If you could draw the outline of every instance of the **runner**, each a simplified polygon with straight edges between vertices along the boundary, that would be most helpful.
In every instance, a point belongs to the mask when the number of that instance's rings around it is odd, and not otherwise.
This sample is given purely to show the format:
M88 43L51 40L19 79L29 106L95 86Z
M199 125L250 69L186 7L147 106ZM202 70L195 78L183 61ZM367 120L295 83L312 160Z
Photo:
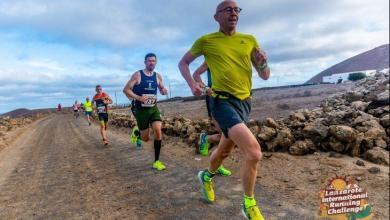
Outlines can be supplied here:
M261 50L256 40L253 36L236 32L236 27L241 10L235 1L228 0L222 2L217 6L214 18L219 24L219 31L214 33L208 34L203 36L196 41L190 50L184 55L179 64L179 69L190 87L193 94L197 96L202 95L202 90L201 85L194 80L191 75L189 69L189 64L193 62L199 56L203 55L211 72L212 86L212 91L210 103L212 115L223 132L219 145L215 151L211 155L209 168L198 173L198 177L200 182L203 196L206 200L211 203L215 200L212 179L218 168L226 157L229 156L234 146L237 145L241 150L243 154L243 160L241 168L241 174L244 193L242 212L247 219L264 219L256 203L254 196L254 192L257 170L257 165L262 156L260 146L256 139L245 124L247 122L251 107L250 105L252 81L252 64L261 78L267 80L270 75L270 71L267 65L267 59L264 51Z
M107 130L108 118L108 104L112 104L112 100L108 94L102 91L102 89L101 85L97 85L96 88L96 93L94 97L93 98L93 102L95 102L97 112L99 121L100 121L100 130L104 145L108 145L109 143L106 131Z
M211 75L207 65L205 61L200 67L196 69L193 75L194 80L200 84L203 89L204 87L204 92L206 95L205 100L206 98L206 104L209 120L219 133L211 135L207 135L207 133L203 131L200 135L198 145L200 154L204 156L207 156L211 145L209 144L218 144L221 138L221 135L222 131L217 125L211 114L210 105L210 95L212 94L211 85L212 87L211 79ZM231 175L231 171L225 168L221 165L217 170L216 173L222 176L229 176ZM204 84L201 78L201 74L202 74L207 71L207 77L208 81L207 86Z
M63 110L62 109L62 108L61 104L58 104L57 109L59 111Z
M80 104L79 104L77 100L76 100L72 107L72 108L74 112L74 115L77 119L79 116Z
M90 117L92 117L92 102L88 99L90 98L86 97L86 100L84 104L83 104L85 112L85 116L86 115L89 126L91 126L91 121Z
M135 72L125 86L123 90L124 94L130 99L132 99L132 112L136 119L138 127L132 128L131 141L134 145L134 139L137 143L138 149L141 145L141 141L149 141L149 125L151 125L155 138L154 142L155 156L155 160L152 165L153 168L160 171L166 168L164 164L159 159L161 147L162 139L161 125L162 125L160 112L156 104L157 102L157 88L162 95L166 95L167 91L162 82L162 78L160 74L155 72L154 71L156 65L157 59L156 55L152 53L148 53L145 57L144 61L145 65L145 69L141 70Z

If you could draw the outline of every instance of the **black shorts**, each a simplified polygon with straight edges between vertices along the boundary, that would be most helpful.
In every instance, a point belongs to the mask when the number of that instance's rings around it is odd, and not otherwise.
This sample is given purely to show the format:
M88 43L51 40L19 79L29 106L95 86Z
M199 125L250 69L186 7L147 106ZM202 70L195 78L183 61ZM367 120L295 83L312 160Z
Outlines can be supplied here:
M210 97L210 107L212 116L216 120L224 135L228 138L228 130L237 124L242 123L247 123L249 119L249 115L251 110L251 103L250 99L245 100L241 100L234 98L228 98L226 99Z
M85 115L92 116L92 111L85 111Z
M99 113L98 116L99 121L102 122L107 123L108 121L108 113Z

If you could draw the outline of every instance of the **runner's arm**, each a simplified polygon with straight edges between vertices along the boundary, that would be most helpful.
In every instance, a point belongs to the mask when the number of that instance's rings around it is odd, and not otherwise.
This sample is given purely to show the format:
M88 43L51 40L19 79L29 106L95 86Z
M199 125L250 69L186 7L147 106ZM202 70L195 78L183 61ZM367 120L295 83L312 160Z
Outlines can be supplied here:
M105 99L105 104L112 104L113 102L110 96L108 94L107 97Z
M194 60L197 58L194 56L188 51L182 58L179 63L178 66L181 73L183 77L186 81L191 89L191 90L194 95L199 96L202 94L202 90L199 84L193 78L190 73L189 66L189 64Z
M206 86L203 82L201 78L201 74L202 74L207 71L208 67L206 62L203 62L194 72L192 76L193 76L194 80L199 83L200 83L201 86L204 87Z
M267 80L270 76L270 69L267 63L267 57L265 52L259 48L254 48L254 50L252 52L252 63L256 70L259 76L260 77L264 80Z
M157 73L158 81L158 86L159 90L162 95L166 95L167 94L167 90L164 86L162 81L162 77L161 75Z
M133 92L133 88L140 80L141 76L139 72L140 71L138 71L134 73L129 81L128 81L123 89L123 93L129 98L127 99L132 99L137 100L141 102L145 102L146 101L146 97L140 96L136 94Z

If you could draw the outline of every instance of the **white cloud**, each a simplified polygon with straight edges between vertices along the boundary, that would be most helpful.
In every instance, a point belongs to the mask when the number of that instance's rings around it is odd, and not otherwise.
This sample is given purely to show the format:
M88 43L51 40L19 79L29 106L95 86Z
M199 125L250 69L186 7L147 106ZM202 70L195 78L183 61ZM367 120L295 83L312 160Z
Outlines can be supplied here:
M61 71L65 70L58 62L53 60L43 58L41 59L31 59L23 61L26 65L31 66L29 67L40 68L45 69L51 71ZM52 76L51 76L52 78L54 77ZM48 73L47 75L49 75Z
M176 66L179 60L197 38L204 34L218 30L218 24L212 19L218 1L201 0L195 1L170 0L146 2L131 0L71 0L67 1L27 0L0 1L0 91L24 101L23 106L32 101L23 98L23 94L36 95L37 99L52 104L60 99L69 101L92 94L94 85L101 84L111 92L120 91L130 74L143 67L143 55L148 52L155 52L158 57L157 70L163 74L166 83L170 83L176 95L190 93ZM254 34L269 56L273 77L265 83L255 77L254 87L279 83L302 82L324 69L353 55L389 42L389 0L368 1L364 0L331 0L327 1L311 0L286 0L270 1L247 0L238 2L243 9L238 26L239 31ZM198 59L190 68L194 69L203 59Z

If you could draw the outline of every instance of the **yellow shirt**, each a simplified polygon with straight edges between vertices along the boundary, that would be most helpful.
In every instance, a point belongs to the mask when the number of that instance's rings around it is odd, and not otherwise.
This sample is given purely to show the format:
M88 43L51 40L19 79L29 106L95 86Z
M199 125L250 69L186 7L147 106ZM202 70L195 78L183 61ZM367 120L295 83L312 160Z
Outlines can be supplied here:
M246 99L250 96L252 85L252 70L251 55L254 48L258 48L259 46L256 40L252 35L237 33L231 36L228 36L221 32L217 32L205 35L198 39L196 41L190 50L190 53L194 56L204 55L207 64L211 73L212 89L216 91L221 91L229 93L242 100Z
M92 111L92 102L90 101L88 102L86 102L84 103L85 111L89 112Z

